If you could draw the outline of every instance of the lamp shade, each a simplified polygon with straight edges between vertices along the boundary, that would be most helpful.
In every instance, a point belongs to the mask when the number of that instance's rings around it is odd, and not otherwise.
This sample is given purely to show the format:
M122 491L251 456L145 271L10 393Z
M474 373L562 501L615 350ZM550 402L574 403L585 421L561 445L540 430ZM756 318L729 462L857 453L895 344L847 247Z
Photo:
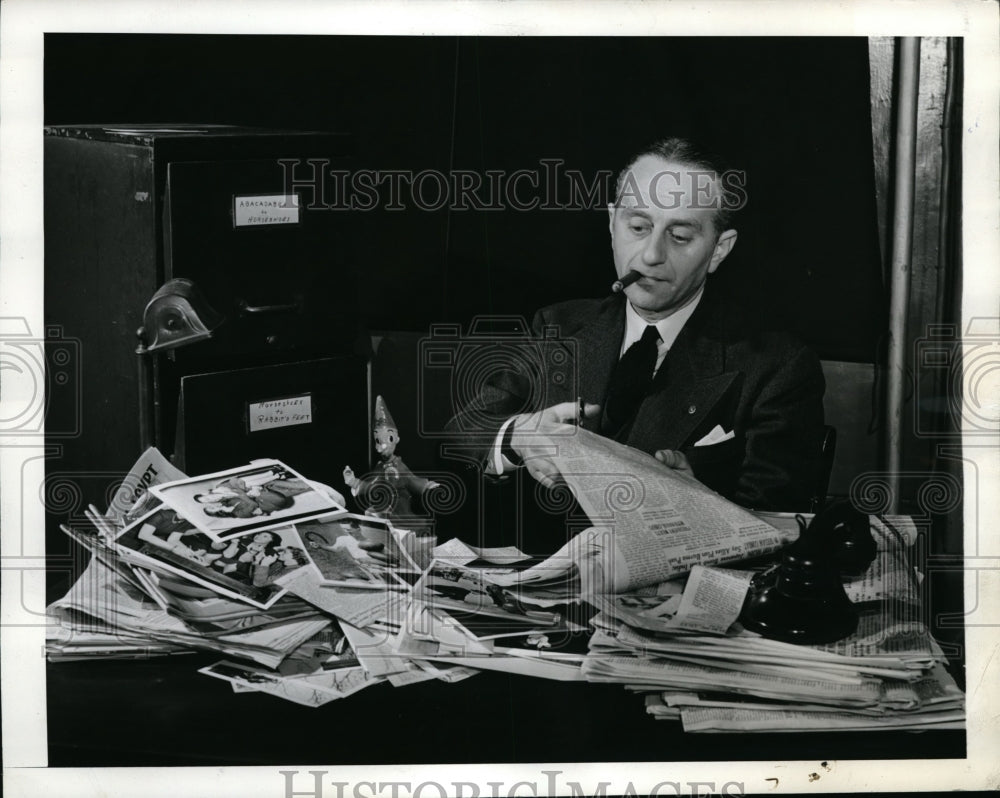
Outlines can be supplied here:
M154 352L181 347L211 337L212 333L224 320L209 304L202 293L193 282L185 278L176 278L168 281L156 291L144 310L143 319L143 328L147 352Z

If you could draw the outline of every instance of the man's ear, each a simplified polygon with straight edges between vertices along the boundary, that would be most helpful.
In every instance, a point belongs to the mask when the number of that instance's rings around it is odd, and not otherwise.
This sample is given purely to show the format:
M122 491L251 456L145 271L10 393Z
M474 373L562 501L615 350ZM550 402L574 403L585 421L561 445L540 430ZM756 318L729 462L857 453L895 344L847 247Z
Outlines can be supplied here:
M609 231L613 234L615 215L616 205L613 203L608 203L607 207L609 214Z
M708 270L709 273L713 273L732 250L735 245L737 238L737 231L733 229L724 231L719 237L714 249Z

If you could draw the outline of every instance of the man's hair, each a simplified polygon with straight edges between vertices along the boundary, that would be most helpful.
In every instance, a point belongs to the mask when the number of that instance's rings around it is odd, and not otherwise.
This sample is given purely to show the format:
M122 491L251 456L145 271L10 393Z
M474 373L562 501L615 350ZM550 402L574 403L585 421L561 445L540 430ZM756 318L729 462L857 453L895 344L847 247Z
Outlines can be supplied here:
M713 215L713 221L717 234L734 227L735 212L739 204L735 195L728 187L723 177L729 169L722 157L701 147L688 139L677 137L668 137L656 141L634 154L617 176L615 191L615 204L620 201L627 174L642 157L652 156L699 170L716 174L720 202Z

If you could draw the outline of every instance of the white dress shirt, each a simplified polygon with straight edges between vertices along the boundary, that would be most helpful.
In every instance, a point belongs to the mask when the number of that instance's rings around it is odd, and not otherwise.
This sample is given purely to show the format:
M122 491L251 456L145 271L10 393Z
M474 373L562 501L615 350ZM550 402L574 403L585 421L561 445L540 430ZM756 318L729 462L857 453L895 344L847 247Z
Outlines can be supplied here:
M693 300L682 308L669 316L654 323L661 338L657 346L657 358L654 374L658 371L668 351L700 302L702 291ZM649 323L641 317L629 301L626 305L626 325L619 356L623 355L631 345L639 341Z

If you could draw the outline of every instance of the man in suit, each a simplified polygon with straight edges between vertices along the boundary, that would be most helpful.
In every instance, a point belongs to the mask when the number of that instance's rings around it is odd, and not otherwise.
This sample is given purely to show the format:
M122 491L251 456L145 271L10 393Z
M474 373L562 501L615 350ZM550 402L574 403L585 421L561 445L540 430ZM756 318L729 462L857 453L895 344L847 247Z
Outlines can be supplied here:
M522 465L542 485L554 485L559 477L537 432L573 422L654 455L667 468L684 469L721 495L750 508L780 510L807 510L819 468L823 425L823 378L816 355L787 334L764 329L752 312L713 289L711 278L737 243L731 216L741 196L731 190L731 174L684 139L664 139L641 153L622 171L609 212L612 251L619 280L636 271L638 278L621 293L602 300L572 300L541 309L533 324L545 347L564 347L563 359L543 354L542 363L568 362L571 368L545 369L540 376L509 370L498 373L477 399L451 422L454 429L480 429L481 456L489 473L501 473ZM565 379L575 366L576 380Z

